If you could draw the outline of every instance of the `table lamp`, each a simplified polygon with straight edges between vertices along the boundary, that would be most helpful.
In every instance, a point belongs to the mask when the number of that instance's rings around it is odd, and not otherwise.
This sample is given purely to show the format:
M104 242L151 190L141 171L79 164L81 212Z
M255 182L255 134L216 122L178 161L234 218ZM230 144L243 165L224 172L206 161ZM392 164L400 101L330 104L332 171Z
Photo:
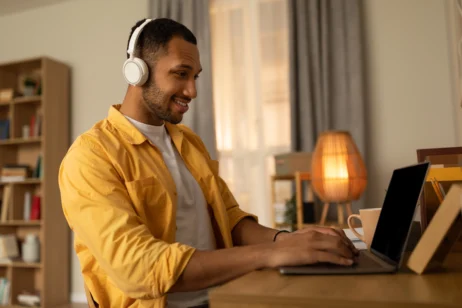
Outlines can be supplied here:
M330 203L337 203L338 219L338 224L342 226L344 224L343 209L344 205L348 215L352 215L351 202L360 198L366 187L367 183L367 174L365 164L353 139L349 132L345 131L324 131L318 138L312 158L312 186L315 193L324 203L320 223L321 225L325 225L328 210Z

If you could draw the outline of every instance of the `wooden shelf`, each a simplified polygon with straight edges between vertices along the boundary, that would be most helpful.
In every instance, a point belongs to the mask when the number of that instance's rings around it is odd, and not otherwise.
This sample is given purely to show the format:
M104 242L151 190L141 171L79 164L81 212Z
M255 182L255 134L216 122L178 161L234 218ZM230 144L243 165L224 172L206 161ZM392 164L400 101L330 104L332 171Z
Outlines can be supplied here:
M300 180L305 181L309 181L311 180L311 176L310 173L304 172L300 172L298 173L291 175L292 174L284 175L273 175L272 178L273 181L278 180L295 180L297 175L300 177Z
M293 180L295 179L295 175L273 175L272 178L273 182L275 180Z
M19 185L40 184L41 184L42 180L43 179L35 178L31 178L21 181L0 181L0 185L6 185L10 184Z
M40 103L42 99L43 98L39 95L34 95L36 96L28 96L26 97L22 96L14 98L12 101L4 101L0 102L0 106L7 106L13 104L23 104L36 103Z
M23 308L27 306L13 305L0 305L0 308ZM40 306L32 306L35 308L40 308Z
M42 268L42 264L40 263L29 263L21 261L16 261L12 263L11 266L17 268Z
M41 97L40 95L35 95L37 96L19 97L17 97L13 99L13 104L17 104L32 103L40 103L42 98Z
M20 220L8 220L10 221L0 222L0 227L3 226L39 226L42 224L41 220L34 220L30 221Z
M0 140L0 146L3 145L17 145L22 144L39 143L42 141L42 137L40 135L39 137L21 138L14 138L2 140Z
M5 267L22 268L42 268L42 264L40 263L29 263L22 261L14 261L10 263L0 263L0 267Z

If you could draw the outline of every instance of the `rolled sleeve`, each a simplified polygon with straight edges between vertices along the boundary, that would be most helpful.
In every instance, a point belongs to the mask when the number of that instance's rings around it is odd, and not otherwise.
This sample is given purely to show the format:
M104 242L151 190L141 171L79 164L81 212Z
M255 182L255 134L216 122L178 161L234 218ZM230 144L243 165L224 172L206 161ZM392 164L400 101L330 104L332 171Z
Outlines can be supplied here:
M62 162L59 172L59 181L63 210L66 218L75 235L88 249L113 284L128 296L139 299L152 299L164 296L175 283L185 268L195 250L191 247L178 243L170 244L154 237L135 212L128 193L122 180L103 151L96 144L80 139L71 148Z

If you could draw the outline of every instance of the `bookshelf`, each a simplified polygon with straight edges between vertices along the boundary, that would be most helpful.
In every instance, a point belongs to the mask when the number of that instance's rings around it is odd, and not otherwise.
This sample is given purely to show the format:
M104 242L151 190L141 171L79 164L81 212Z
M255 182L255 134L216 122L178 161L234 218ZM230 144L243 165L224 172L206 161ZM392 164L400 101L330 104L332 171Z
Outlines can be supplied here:
M8 125L0 127L0 170L4 170L6 165L23 165L30 166L30 172L24 178L13 181L0 177L0 198L7 188L11 191L5 219L0 221L0 235L13 234L17 239L20 256L0 263L0 278L6 278L10 283L10 294L7 306L12 307L20 306L16 296L25 292L40 295L41 307L51 307L68 304L69 300L69 230L62 211L57 177L60 163L69 146L69 93L70 69L67 65L47 57L40 57L0 64L0 89L14 89L13 98L0 100L0 123ZM36 262L26 262L22 260L22 243L29 234L37 235L40 245L40 259ZM24 211L25 196L40 196L40 215L36 220L26 219ZM23 81L25 77L33 77L38 81L33 95L25 96ZM2 209L5 204L2 199Z

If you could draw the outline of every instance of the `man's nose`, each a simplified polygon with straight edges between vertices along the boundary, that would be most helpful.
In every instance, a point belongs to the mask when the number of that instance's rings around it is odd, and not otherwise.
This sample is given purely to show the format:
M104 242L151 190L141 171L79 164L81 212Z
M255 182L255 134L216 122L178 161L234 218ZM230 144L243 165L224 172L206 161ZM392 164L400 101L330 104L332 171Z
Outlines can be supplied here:
M189 81L188 81L184 91L184 95L192 99L196 98L197 96L196 82L195 80L191 80Z

